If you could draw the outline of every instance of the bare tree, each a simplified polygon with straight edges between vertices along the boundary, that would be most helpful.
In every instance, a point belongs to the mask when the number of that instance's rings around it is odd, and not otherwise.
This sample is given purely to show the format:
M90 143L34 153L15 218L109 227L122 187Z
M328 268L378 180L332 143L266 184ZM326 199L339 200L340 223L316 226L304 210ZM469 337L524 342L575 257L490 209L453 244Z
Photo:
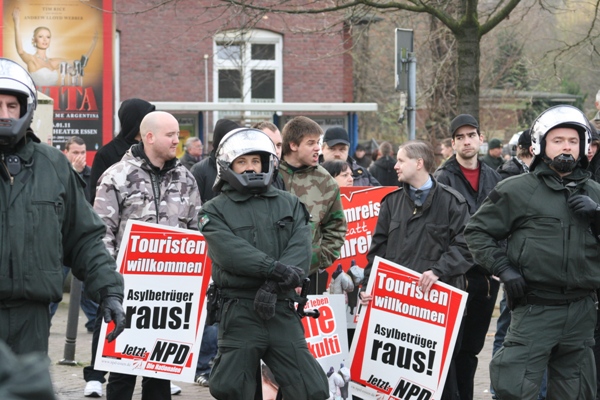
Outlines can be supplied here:
M325 13L338 13L342 16L347 17L344 12L352 14L364 13L370 10L393 11L403 10L415 13L426 13L438 20L450 30L456 42L458 76L456 88L458 111L464 113L468 113L478 118L479 114L479 102L480 80L479 74L480 60L480 44L481 38L509 16L521 0L511 0L496 2L492 5L479 7L479 0L441 1L430 1L404 0L389 2L370 0L348 0L316 2L311 1L303 2L278 1L272 2L236 0L220 0L233 6L246 8L247 13L260 12L321 15Z

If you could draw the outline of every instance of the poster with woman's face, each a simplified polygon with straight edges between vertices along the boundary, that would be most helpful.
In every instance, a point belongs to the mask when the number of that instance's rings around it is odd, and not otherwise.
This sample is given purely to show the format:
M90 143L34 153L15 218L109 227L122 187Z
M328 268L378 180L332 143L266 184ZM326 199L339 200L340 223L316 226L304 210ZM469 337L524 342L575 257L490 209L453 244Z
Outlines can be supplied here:
M112 137L112 13L112 0L35 0L31 1L3 0L2 5L3 26L1 46L2 57L12 59L27 69L36 84L37 90L54 99L54 115L53 144L60 147L72 136L80 136L86 143L87 150L93 152L102 145L105 132Z

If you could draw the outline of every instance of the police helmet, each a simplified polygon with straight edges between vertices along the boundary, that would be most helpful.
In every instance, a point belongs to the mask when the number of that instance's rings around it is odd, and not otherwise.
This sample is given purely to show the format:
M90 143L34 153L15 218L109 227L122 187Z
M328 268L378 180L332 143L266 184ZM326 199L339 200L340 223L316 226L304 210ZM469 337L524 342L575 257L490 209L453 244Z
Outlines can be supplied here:
M17 63L9 59L4 58L0 58L0 94L11 95L15 96L20 104L20 116L18 120L10 118L0 118L0 146L12 146L21 140L25 135L31 123L34 111L37 104L37 92L33 80L27 71Z
M233 188L242 193L261 193L267 190L268 187L276 175L279 163L276 153L275 147L270 137L260 130L249 128L238 128L226 134L221 141L216 152L217 176L215 183L213 187L213 191L220 192L224 182L229 183ZM257 154L261 156L262 171L259 173L245 173L239 174L233 171L231 167L232 162L240 156L249 154Z
M583 168L587 168L588 164L587 155L588 149L591 142L591 129L590 124L587 118L578 108L568 105L558 105L550 108L541 113L535 120L530 129L533 152L537 159L544 157L545 141L545 136L550 130L560 127L567 127L575 129L579 134L580 139L579 160Z

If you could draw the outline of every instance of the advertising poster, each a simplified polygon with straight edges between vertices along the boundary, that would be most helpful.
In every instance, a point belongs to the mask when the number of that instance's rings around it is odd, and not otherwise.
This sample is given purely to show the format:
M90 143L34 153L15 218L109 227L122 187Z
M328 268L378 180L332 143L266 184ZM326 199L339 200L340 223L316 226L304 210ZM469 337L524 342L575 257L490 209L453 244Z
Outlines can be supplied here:
M416 285L421 274L376 256L366 291L374 297L369 306L362 310L357 329L350 353L353 398L357 400L378 399L418 399L429 400L440 399L443 389L467 299L467 293L440 282L434 284L427 295Z
M175 228L129 220L122 243L116 264L124 278L125 286L123 307L126 314L126 327L123 333L110 343L104 339L99 342L95 365L95 369L134 375L188 382L193 382L206 315L205 296L210 277L210 260L207 255L208 247L203 236L197 231ZM100 337L105 339L107 332L114 330L114 323L103 323Z
M180 133L179 134L179 141L176 154L177 158L181 158L184 154L185 150L185 144L187 140L191 137L196 136L196 117L176 115L175 116L179 124Z
M347 331L345 317L345 300L343 295L309 295L305 310L318 310L319 318L314 318L307 316L301 319L308 347L310 352L321 366L328 377L330 392L332 399L351 399L349 388L351 378L349 365ZM278 386L272 373L264 364L262 370L263 376L262 383L264 400L276 399Z
M111 0L33 0L29 1L3 0L2 5L2 31L1 56L14 60L29 71L39 91L54 99L54 114L53 145L62 148L70 136L80 136L86 143L89 166L97 150L105 143L112 139L113 97L113 20Z
M344 244L341 250L340 258L331 266L319 275L317 279L327 279L326 287L329 294L344 294L346 298L346 314L347 328L355 328L358 320L358 296L367 261L366 255L370 247L372 237L378 218L381 201L385 195L399 188L397 187L341 187L341 199L347 223L347 231Z

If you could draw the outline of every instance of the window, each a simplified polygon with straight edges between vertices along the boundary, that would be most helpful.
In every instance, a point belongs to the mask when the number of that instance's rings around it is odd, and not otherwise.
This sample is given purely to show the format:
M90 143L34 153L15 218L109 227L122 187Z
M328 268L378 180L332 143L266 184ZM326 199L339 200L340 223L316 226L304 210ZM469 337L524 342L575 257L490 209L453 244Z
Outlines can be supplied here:
M214 77L214 96L217 102L269 103L282 101L282 36L265 30L253 30L248 32L232 31L223 33L215 37ZM215 119L226 118L242 120L260 120L271 116L272 112L248 112L229 111L216 113Z
M242 96L242 82L241 77L240 70L222 69L218 71L218 83L219 81L218 90L219 94L218 97L220 101L239 101ZM225 99L233 99L231 100L223 100Z
M275 98L275 71L269 70L252 70L251 73L251 96L253 100L260 99L269 100Z

